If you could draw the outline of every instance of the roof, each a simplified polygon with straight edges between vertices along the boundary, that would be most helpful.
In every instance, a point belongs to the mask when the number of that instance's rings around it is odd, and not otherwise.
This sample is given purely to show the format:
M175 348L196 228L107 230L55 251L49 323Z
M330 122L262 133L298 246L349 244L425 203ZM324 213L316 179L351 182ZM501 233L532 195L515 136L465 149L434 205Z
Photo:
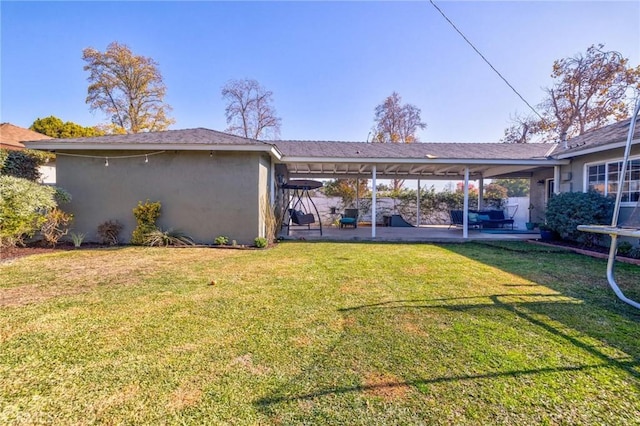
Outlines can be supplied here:
M586 132L567 141L567 148L558 147L558 150L553 154L558 158L568 158L606 150L624 146L627 141L631 119L629 119L619 122ZM640 117L638 117L634 131L633 142L635 144L640 142Z
M556 146L552 144L516 144L494 143L428 143L418 142L406 144L350 142L312 141L273 141L285 158L295 157L322 158L360 158L383 159L439 159L492 160L519 160L546 159Z
M39 140L53 139L52 138L37 132L8 123L0 123L0 148L13 149L23 149L26 147L21 143L24 141Z
M535 168L563 164L567 160L555 160L549 156L556 146L552 144L457 143L429 143L393 144L358 142L307 141L260 141L202 128L143 133L27 142L28 146L37 149L56 150L206 150L253 151L268 152L287 167L291 175L321 177L345 177L370 176L374 168L380 177L418 177L443 178L464 176L467 166L471 176L495 176L509 174L528 173Z

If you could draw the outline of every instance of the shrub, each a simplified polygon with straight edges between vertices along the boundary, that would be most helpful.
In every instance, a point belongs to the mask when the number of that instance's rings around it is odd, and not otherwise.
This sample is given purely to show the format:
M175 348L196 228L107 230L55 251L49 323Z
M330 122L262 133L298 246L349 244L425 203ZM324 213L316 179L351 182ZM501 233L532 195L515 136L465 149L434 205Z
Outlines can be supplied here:
M628 256L632 250L633 249L633 245L627 241L622 241L618 243L617 252L619 254L624 256Z
M150 202L148 199L145 203L139 202L137 207L132 210L137 222L137 225L132 234L131 241L132 244L141 245L146 245L146 235L156 230L157 230L156 222L160 215L161 203L159 202Z
M156 229L145 235L145 245L152 246L183 246L194 245L192 238L179 231L171 229L164 231L160 229Z
M49 243L52 247L56 245L62 236L66 235L69 231L69 226L73 218L73 215L65 212L56 207L54 207L45 214L45 219L40 229L41 234L47 243Z
M57 206L55 198L56 189L52 187L41 185L26 179L9 176L0 176L0 222L0 247L7 246L14 246L18 244L23 244L24 238L33 236L45 221L45 212Z
M111 245L111 246L119 244L119 235L123 228L123 225L119 221L115 220L110 220L104 222L98 226L97 234L101 243Z
M49 159L54 158L54 155L40 151L30 150L10 150L2 149L0 152L0 174L3 175L16 177L26 179L32 181L37 181L40 177L39 167L47 162Z
M267 246L268 242L268 240L264 237L256 237L254 241L256 247L261 248L263 248Z
M79 248L81 245L86 235L87 234L81 233L79 233L71 232L70 235L74 244L74 247Z
M214 244L219 245L227 245L229 242L229 238L225 236L219 236L214 239Z
M549 199L545 216L547 225L563 239L590 246L597 245L600 241L601 235L579 231L576 226L581 225L610 223L613 211L614 201L613 197L606 197L595 191L585 192L571 192L558 194Z
M633 247L628 254L629 257L636 259L640 259L640 247Z

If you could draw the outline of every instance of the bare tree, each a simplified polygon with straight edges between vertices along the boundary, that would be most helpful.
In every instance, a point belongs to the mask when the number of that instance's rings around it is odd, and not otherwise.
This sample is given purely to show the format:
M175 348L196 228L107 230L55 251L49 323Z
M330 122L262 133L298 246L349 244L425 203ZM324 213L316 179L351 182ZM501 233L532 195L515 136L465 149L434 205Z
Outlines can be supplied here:
M402 104L401 96L397 92L393 92L384 102L376 107L374 120L375 124L373 129L374 135L373 141L385 143L410 143L418 140L416 133L419 129L425 129L427 125L421 121L421 110L414 105L410 104Z
M162 77L158 69L158 64L151 58L135 55L131 51L127 45L111 42L104 53L92 48L83 49L83 59L87 64L83 69L90 72L88 94L86 101L90 106L91 111L100 110L111 117L111 125L108 130L113 133L133 133L164 130L175 121L167 116L172 107L163 102L166 90Z
M540 121L529 116L527 117L517 115L511 118L512 125L506 129L505 129L503 138L501 138L501 142L506 143L527 143L531 142L534 135L540 132Z
M234 134L254 139L274 139L279 137L281 121L272 105L272 92L265 89L255 80L249 79L230 80L223 87L221 92L224 99L228 102L225 111L228 126L227 131Z

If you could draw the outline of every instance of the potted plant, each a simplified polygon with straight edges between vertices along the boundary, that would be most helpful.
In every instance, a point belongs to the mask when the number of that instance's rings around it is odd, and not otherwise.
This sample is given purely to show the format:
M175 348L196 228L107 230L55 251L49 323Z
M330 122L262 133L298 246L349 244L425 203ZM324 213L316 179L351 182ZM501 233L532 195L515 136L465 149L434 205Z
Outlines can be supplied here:
M537 225L536 223L532 222L532 211L535 207L534 205L530 203L528 208L529 214L529 221L525 223L527 230L533 230Z
M540 233L541 240L545 241L549 241L553 239L553 232L551 228L545 223L539 225Z

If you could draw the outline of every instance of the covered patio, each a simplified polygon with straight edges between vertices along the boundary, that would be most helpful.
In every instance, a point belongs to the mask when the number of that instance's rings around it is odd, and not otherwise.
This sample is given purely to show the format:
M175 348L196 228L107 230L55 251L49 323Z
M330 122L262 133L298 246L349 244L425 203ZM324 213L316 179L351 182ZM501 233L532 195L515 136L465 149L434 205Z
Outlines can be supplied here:
M276 178L272 191L274 197L281 184L298 179L371 179L372 196L371 211L371 226L354 229L324 228L322 234L304 229L291 229L286 236L290 238L341 240L408 241L435 241L517 239L529 239L537 237L535 233L527 233L523 230L505 231L482 231L468 228L469 188L471 182L477 182L479 209L483 206L483 188L485 179L498 178L531 178L534 172L545 168L559 181L560 165L567 164L569 160L558 160L551 157L555 144L452 143L426 143L396 144L312 141L278 141L275 146L281 154L280 163L273 166L273 173ZM425 226L402 228L380 226L382 219L376 210L377 182L382 179L416 180L419 189L424 180L455 180L464 182L464 226L456 228L445 226Z

